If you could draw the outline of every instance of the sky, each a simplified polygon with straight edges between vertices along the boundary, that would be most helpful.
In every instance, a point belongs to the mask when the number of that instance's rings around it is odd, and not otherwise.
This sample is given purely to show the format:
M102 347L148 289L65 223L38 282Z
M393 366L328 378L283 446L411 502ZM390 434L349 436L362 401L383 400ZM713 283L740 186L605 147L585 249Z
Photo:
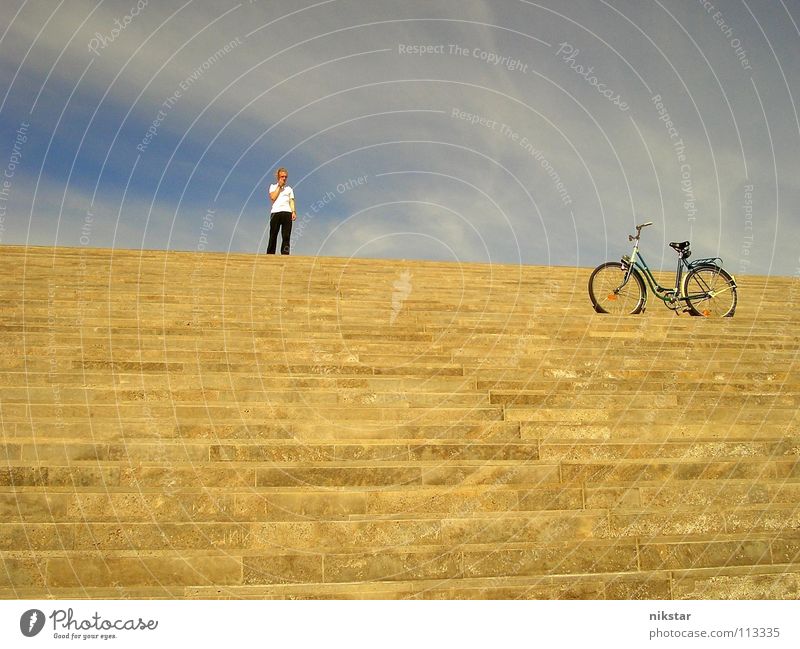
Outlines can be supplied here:
M295 2L200 0L4 0L0 31L0 244L264 253L270 205L267 191L278 167L287 167L299 211L292 235L292 254L590 267L628 252L627 236L638 222L653 221L642 237L642 253L655 269L675 267L669 241L691 240L694 258L719 256L733 274L800 275L800 118L800 0L436 0L300 0Z

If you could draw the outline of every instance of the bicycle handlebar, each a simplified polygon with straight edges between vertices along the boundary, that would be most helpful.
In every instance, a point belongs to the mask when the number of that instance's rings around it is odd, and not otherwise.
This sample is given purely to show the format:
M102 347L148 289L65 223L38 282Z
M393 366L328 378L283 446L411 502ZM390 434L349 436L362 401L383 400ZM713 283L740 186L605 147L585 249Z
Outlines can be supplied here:
M641 230L646 227L653 225L653 222L646 222L636 226L636 235L629 235L629 241L638 240L641 234Z

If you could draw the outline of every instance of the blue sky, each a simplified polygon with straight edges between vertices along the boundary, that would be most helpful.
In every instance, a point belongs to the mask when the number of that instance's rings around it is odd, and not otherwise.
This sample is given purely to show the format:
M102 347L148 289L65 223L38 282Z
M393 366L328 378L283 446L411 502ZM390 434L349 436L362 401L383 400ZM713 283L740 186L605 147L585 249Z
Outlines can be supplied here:
M800 95L800 1L656 0L366 2L342 0L286 2L7 1L0 24L0 158L5 184L0 186L0 243L13 244L262 252L269 205L265 188L279 165L288 168L299 206L292 247L295 254L591 266L624 253L634 223L652 219L642 248L653 266L673 267L668 241L691 239L696 257L720 255L733 273L793 275L798 272L800 181L798 99Z

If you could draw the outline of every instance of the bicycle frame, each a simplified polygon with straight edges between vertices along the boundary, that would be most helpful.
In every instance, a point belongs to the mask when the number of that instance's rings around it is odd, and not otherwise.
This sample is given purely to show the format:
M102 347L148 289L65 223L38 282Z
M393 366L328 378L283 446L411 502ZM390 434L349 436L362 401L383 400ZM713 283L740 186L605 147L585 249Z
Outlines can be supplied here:
M623 263L627 263L629 267L622 285L623 286L627 283L634 268L640 270L640 275L644 278L652 293L666 304L680 300L685 301L686 297L682 295L681 280L683 276L684 270L689 271L689 265L683 257L679 255L676 271L675 280L675 287L671 289L660 285L644 258L639 251L638 240L637 240L629 261L623 259Z

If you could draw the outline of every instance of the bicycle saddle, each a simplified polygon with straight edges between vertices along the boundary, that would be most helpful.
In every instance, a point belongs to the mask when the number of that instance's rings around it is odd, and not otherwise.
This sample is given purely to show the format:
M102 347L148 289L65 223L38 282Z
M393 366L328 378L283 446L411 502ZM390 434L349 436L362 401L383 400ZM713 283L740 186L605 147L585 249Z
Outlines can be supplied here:
M678 252L681 253L690 247L690 241L684 241L682 242L670 242L670 246Z

